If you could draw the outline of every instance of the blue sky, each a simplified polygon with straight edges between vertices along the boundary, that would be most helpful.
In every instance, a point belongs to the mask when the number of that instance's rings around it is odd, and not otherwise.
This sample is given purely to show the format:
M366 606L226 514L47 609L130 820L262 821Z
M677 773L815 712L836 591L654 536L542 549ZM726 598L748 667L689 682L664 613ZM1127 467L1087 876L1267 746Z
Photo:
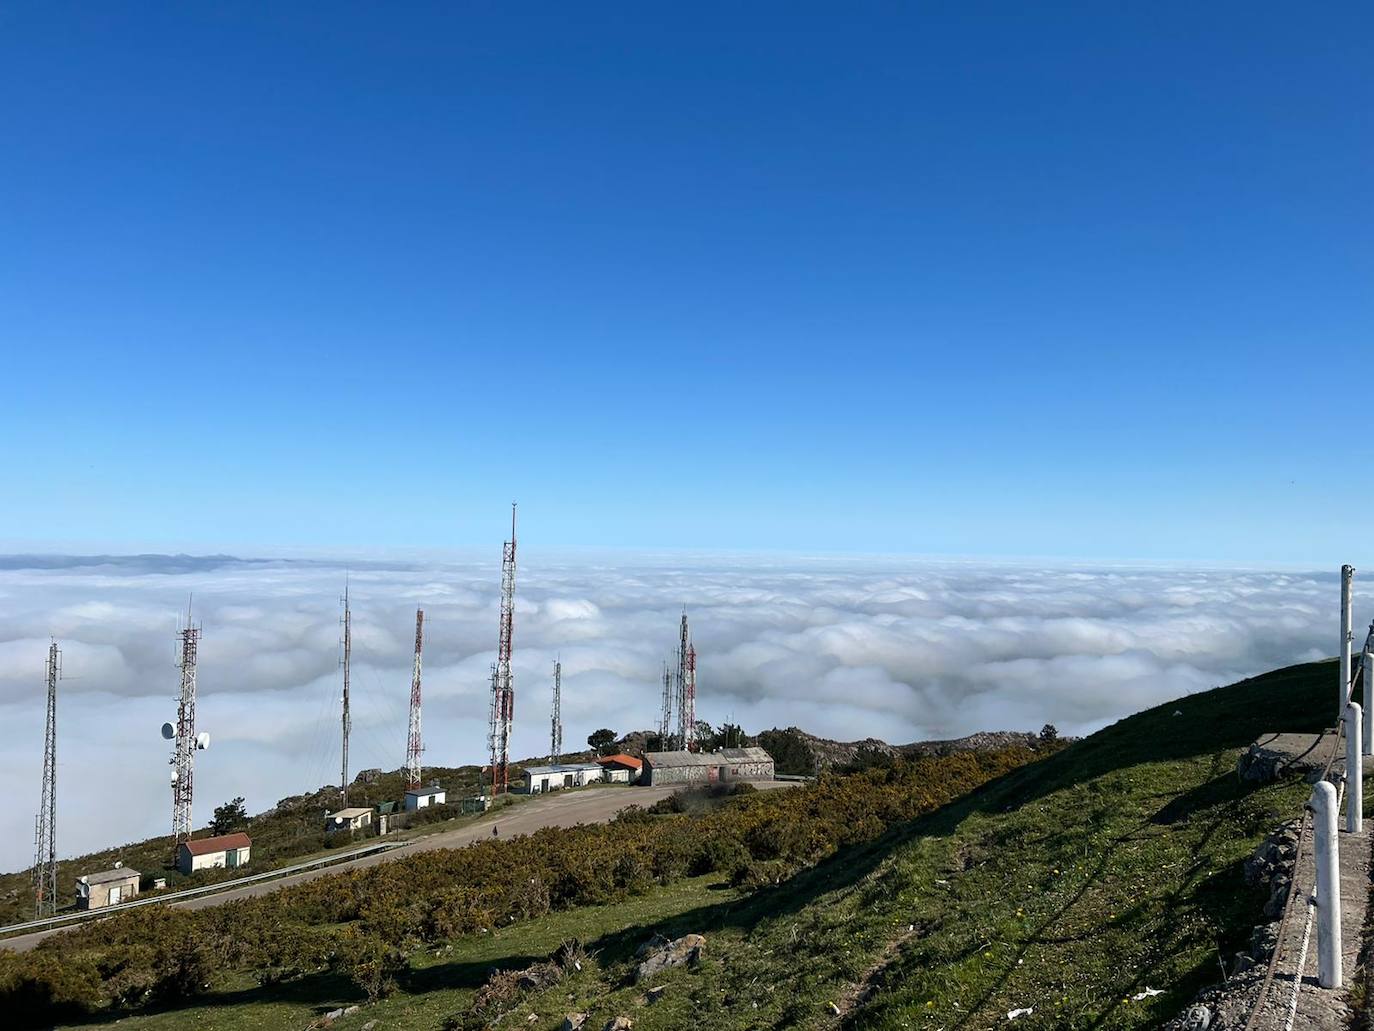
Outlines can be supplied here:
M1283 5L556 4L455 3L430 5L6 5L0 9L0 547L261 552L490 546L502 536L507 501L520 498L526 537L549 547L730 548L1320 563L1370 557L1370 370L1374 108L1367 48L1374 16L1361 4L1302 11Z

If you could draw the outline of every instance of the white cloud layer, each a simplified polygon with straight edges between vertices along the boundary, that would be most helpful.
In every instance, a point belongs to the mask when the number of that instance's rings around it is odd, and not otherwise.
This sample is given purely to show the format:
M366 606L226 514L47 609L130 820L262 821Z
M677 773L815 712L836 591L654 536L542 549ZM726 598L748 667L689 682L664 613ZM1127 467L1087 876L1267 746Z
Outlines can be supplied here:
M552 662L563 661L565 741L580 742L595 728L643 729L656 723L662 665L675 645L678 614L687 605L699 658L699 715L715 724L729 718L751 730L790 723L832 738L882 737L892 742L955 736L983 729L1035 729L1048 720L1067 733L1084 733L1158 701L1336 651L1336 575L1169 568L1023 566L870 560L622 556L552 562L526 556L520 572L515 630L516 757L546 753ZM39 794L44 659L52 636L65 656L59 708L59 847L64 856L164 832L171 822L166 746L157 729L176 714L175 628L193 591L195 619L204 626L199 668L199 726L213 735L213 747L196 761L197 821L223 800L242 793L253 811L338 779L339 605L345 570L333 564L144 557L105 563L0 561L0 786L7 794L0 866L12 870L31 863L32 820ZM484 760L489 668L495 654L499 571L492 563L353 566L353 769L402 765L415 607L426 609L424 728L428 761L445 766Z

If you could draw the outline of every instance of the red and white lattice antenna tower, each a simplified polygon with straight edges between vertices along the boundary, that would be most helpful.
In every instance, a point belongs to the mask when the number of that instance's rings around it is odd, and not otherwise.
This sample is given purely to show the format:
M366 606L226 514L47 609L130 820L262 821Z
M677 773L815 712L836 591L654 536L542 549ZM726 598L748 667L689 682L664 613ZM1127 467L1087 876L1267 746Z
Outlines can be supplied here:
M552 712L551 725L551 762L556 765L561 762L561 754L563 739L563 727L561 717L561 661L556 660L554 665L553 678Z
M673 726L673 675L667 662L665 660L662 678L662 706L659 727L660 748L664 750L671 750L669 741Z
M696 746L695 734L696 668L696 656L694 645L689 642L687 648L687 657L685 665L684 706L685 711L684 724L684 739L689 743L683 746L690 750L695 750Z
M417 609L414 658L410 703L406 764L409 787L416 788L420 786L422 774L421 763L422 746L421 691L423 624L424 615L422 609Z
M54 916L57 906L57 864L55 852L56 794L55 758L56 740L56 701L57 683L60 677L60 650L54 640L50 645L46 669L47 702L43 767L43 779L39 812L36 819L36 835L34 880L35 918Z
M191 838L193 826L192 814L194 759L196 748L208 746L208 735L199 741L196 731L196 672L197 652L201 629L191 622L189 603L187 624L180 630L181 652L179 663L180 673L180 692L174 738L173 768L171 776L173 797L172 818L173 848L174 857L179 844Z
M502 585L497 662L493 665L489 732L488 736L491 760L493 796L508 791L509 750L513 719L514 690L511 669L514 593L516 565L516 504L512 502L512 536L503 546Z

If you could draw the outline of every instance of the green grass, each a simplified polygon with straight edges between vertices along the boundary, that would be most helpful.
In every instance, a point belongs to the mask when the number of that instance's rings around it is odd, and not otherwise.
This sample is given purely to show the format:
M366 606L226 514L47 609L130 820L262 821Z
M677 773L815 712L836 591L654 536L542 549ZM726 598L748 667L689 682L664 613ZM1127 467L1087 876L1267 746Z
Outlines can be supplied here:
M671 927L674 918L737 898L718 876L690 878L615 905L586 907L512 925L509 929L466 937L442 948L421 950L411 957L411 971L402 990L354 1016L335 1022L335 1027L349 1030L375 1018L387 1029L434 1029L448 1016L465 1010L492 968L521 968L547 956L568 938L582 937L600 960L612 963L627 959L642 940L641 928L660 925ZM346 978L322 975L264 989L247 976L228 979L198 1005L119 1018L117 1027L134 1031L166 1031L192 1026L209 1031L236 1031L261 1028L303 1028L325 1011L363 1001ZM569 978L563 991L593 992L599 987L599 962L593 962L582 977ZM117 1026L113 1022L82 1024L85 1028ZM565 1007L555 1015L559 1024L567 1011ZM557 1009L555 997L543 1001Z
M1279 822L1297 815L1310 788L1292 781L1259 787L1240 784L1234 773L1238 751L1266 730L1313 731L1330 722L1333 662L1293 667L1139 713L868 844L850 848L772 888L743 897L702 879L678 883L620 905L577 909L453 942L447 951L417 953L399 994L336 1025L347 1030L378 1019L378 1029L437 1027L445 1017L465 1011L490 966L517 969L549 954L563 938L578 936L600 951L598 962L555 987L524 998L499 1026L552 1030L570 1010L590 1011L593 1029L620 1012L633 1016L637 1031L701 1026L744 1031L766 1028L982 1029L1004 1022L1009 1009L1033 1007L1018 1029L1150 1028L1176 1014L1198 989L1221 978L1221 963L1245 945L1265 898L1243 884L1242 861ZM327 1009L356 1000L346 981L316 977L268 990L246 982L227 983L202 1006L124 1019L120 1027L295 1028ZM706 961L696 970L676 970L660 979L666 994L651 1006L630 979L632 948L655 931L707 935ZM1163 994L1134 1001L1147 987Z

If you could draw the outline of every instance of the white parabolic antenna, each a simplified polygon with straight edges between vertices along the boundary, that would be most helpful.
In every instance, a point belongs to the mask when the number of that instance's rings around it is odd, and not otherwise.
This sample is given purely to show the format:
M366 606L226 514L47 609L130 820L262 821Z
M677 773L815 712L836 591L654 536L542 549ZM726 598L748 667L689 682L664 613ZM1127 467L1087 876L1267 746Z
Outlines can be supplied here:
M196 747L201 750L209 749L210 744L210 734L207 732L200 732L196 738Z
M164 723L161 728L161 734L164 739L171 740L174 736L174 726L170 723Z
M178 778L176 769L174 768L168 772L170 772L170 783L175 784Z

